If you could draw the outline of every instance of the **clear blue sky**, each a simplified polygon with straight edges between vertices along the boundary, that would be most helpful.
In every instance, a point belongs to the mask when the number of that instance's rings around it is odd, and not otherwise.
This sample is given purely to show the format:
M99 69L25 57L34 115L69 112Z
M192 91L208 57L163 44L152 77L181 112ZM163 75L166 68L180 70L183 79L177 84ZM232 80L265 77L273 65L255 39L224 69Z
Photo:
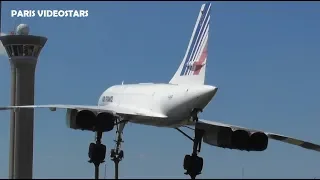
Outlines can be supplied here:
M2 21L3 32L8 32L18 23L26 23L30 25L32 34L47 36L48 41L41 54L37 68L35 104L49 104L56 103L96 105L99 95L112 84L146 82L168 82L182 60L197 16L202 2L48 2L3 2ZM274 132L320 143L320 86L319 82L320 70L320 23L319 2L213 2L206 83L220 87L215 98L200 116L204 119L213 120ZM311 178L319 175L320 158L319 153L270 140L269 148L263 152L244 152L224 149L203 145L201 156L205 158L203 174L198 178L241 178L243 166L246 178ZM65 123L65 111L51 112L45 109L35 110L34 167L34 178L93 178L93 165L87 162L88 144L95 139L93 133L67 129ZM184 156L192 152L192 142L174 130L129 124L125 129L124 140L125 159L120 164L120 178L186 178L182 165ZM89 17L84 19L66 18L10 18L10 9L89 9ZM9 112L0 112L0 178L8 178ZM0 105L8 105L10 101L10 82L9 63L6 57L0 57ZM104 134L103 140L109 150L113 147L114 131ZM107 178L113 178L114 164L107 156Z

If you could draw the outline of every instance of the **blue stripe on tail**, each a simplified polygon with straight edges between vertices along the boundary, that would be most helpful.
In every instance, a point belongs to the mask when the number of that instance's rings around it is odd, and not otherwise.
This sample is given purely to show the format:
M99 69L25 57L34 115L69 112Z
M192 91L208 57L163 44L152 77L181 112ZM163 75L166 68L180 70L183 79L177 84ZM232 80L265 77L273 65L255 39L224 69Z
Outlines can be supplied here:
M195 57L196 59L196 54L197 54L199 49L200 49L201 44L205 36L204 35L204 34L206 31L208 27L207 24L209 23L210 9L206 17L205 22L202 26L201 29L200 33L197 38L196 41L196 45L192 51L192 53L189 60L187 61L189 62L194 61Z
M188 63L193 60L190 58L197 52L200 46L201 41L202 43L203 36L200 41L201 34L202 35L205 31L205 27L209 22L210 12L211 8L210 3L206 3L201 15L200 20L197 26L196 31L193 37L192 42L190 47L182 70L180 74L180 76L186 75L186 71ZM204 20L204 24L203 22Z

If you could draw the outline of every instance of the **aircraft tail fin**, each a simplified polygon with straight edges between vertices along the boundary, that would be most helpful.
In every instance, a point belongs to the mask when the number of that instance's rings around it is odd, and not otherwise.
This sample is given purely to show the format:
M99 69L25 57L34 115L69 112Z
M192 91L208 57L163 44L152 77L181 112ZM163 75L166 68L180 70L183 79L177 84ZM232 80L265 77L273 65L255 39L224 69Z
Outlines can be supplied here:
M201 7L194 29L186 52L184 58L175 74L172 78L169 83L172 84L204 84L205 78L205 73L207 58L207 50L209 30L210 17L211 7L211 3L204 3Z

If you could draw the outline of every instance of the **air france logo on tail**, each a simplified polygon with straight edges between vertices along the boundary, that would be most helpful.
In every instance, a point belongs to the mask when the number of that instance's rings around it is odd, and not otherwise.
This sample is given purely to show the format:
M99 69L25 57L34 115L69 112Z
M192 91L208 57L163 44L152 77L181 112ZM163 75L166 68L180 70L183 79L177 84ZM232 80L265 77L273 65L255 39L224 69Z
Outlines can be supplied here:
M184 65L180 74L180 76L197 75L199 74L202 68L205 64L207 59L207 53L208 37L209 27L210 17L211 3L206 3L203 8L202 6L201 12L201 16L196 25L195 33L193 35L191 39L191 44L188 50Z
M189 41L187 49L181 63L180 63L179 67L174 75L169 82L171 84L199 84L203 85L205 82L205 78L207 62L208 39L209 33L210 20L210 16L211 2L202 4L195 24L192 33L191 37Z

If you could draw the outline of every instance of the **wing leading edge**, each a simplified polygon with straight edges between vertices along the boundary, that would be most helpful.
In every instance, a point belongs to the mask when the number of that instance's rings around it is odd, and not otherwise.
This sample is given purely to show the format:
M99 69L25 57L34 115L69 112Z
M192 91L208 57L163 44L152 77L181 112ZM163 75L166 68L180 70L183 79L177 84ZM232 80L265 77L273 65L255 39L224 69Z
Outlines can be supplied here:
M152 112L134 108L128 108L116 106L110 106L106 107L102 106L79 105L69 105L55 104L53 105L36 105L16 106L12 106L0 107L0 111L3 110L9 110L14 109L12 110L27 109L44 108L48 108L52 111L54 111L57 109L72 109L83 110L87 110L95 112L104 112L112 114L116 116L140 116L151 117L166 118L166 116L164 115Z
M213 121L203 120L201 118L195 126L200 129L204 130L206 135L207 134L217 133L213 131L218 131L221 129L229 129L233 131L238 130L244 130L250 133L261 132L265 133L268 137L270 139L271 139L283 142L294 145L299 146L303 148L320 152L320 145L319 145L309 142L291 137L286 136L278 134L251 129L246 128L238 126L230 125L217 122ZM210 136L206 136L205 135L204 140L205 143L213 145L209 141L211 141Z
M233 131L238 130L244 130L250 133L258 132L262 132L266 134L268 138L279 141L294 145L299 146L303 148L320 152L320 145L290 137L278 134L251 129L243 127L226 124L213 121L204 120L200 119L197 124L195 124L196 127L205 131L205 134L215 134L222 129L229 129ZM27 109L44 108L48 108L52 111L55 111L57 109L70 109L85 110L89 110L95 112L106 112L114 115L121 116L129 115L130 116L138 116L153 117L166 118L166 116L161 114L157 114L150 112L141 111L129 108L117 107L110 108L106 108L102 106L76 105L65 105L58 104L54 105L38 105L16 106L10 106L0 107L0 111L3 110L12 110ZM212 136L204 136L204 143L214 145L209 142L211 137Z

